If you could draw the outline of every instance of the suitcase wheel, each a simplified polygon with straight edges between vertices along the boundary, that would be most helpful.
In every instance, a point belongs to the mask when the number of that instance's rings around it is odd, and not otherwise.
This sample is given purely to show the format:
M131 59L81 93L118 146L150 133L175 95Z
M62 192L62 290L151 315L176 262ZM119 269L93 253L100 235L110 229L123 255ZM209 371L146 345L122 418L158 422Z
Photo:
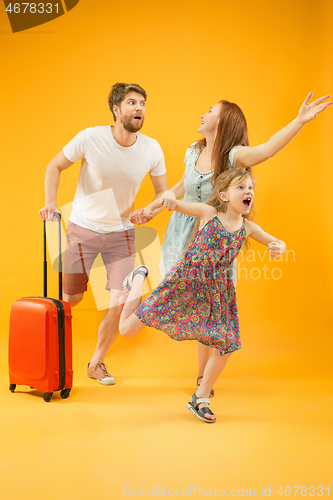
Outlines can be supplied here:
M44 393L43 398L45 402L50 402L50 401L52 397L53 393L46 393L48 392Z
M63 389L60 393L61 397L64 399L68 398L69 395L71 391L70 387L69 389Z
M16 384L10 384L9 387L9 389L13 394L16 388Z

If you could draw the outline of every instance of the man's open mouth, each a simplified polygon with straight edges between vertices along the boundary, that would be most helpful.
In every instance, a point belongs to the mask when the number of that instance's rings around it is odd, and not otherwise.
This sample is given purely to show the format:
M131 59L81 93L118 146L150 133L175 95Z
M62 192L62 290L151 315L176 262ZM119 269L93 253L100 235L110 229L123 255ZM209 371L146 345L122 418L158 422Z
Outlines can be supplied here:
M252 199L253 198L249 197L243 200L243 204L244 204L248 207L250 206Z
M134 119L138 121L141 121L142 120L142 116L138 115L134 116Z

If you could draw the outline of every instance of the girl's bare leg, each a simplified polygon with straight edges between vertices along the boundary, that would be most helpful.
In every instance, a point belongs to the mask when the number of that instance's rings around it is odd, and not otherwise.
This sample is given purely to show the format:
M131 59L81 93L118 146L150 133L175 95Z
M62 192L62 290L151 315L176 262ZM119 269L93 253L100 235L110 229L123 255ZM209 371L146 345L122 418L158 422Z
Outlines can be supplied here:
M126 301L121 314L119 324L119 331L122 336L126 338L132 338L138 334L146 325L138 319L138 317L133 313L140 304L142 299L142 290L143 284L145 280L143 276L139 274L134 276L131 290Z
M198 363L198 378L203 376L204 371L207 363L210 357L213 353L214 349L208 346L201 343L202 342L197 342Z
M196 390L196 394L198 398L208 398L211 390L213 386L222 372L228 360L232 353L226 354L221 356L218 350L215 350L207 362L206 367L204 371L203 378L200 385ZM210 419L214 419L214 416L206 413L204 418ZM199 408L207 406L203 403L199 405Z

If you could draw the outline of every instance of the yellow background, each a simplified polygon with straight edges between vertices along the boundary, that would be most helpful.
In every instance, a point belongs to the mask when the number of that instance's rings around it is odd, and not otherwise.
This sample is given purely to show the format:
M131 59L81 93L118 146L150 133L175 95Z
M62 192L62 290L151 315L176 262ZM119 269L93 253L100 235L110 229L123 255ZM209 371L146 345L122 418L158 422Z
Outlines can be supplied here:
M332 442L331 425L332 399L331 386L333 269L332 258L332 108L306 126L285 150L253 170L258 180L256 191L257 221L270 234L286 241L288 249L295 251L295 261L247 263L247 270L265 265L282 269L282 279L240 279L237 288L243 349L234 355L216 387L216 395L211 404L219 422L209 427L194 418L184 406L194 389L196 372L196 351L194 343L175 343L161 333L148 328L132 342L118 339L106 362L118 379L116 387L103 388L85 377L85 366L92 353L102 312L97 312L91 290L74 312L74 352L75 386L68 401L56 398L48 405L35 393L23 388L13 395L8 390L7 357L8 322L11 303L21 296L42 294L42 267L41 224L37 210L44 205L43 182L46 165L75 134L87 127L112 123L106 96L115 81L137 82L148 91L147 112L143 133L159 140L165 154L170 187L182 177L186 147L196 139L201 114L222 98L238 103L248 120L251 146L263 142L294 118L309 90L317 97L332 92L332 5L330 0L311 2L307 0L235 2L216 1L122 2L81 0L73 10L48 24L13 35L3 7L0 11L2 54L1 106L2 169L1 224L2 239L1 258L0 377L1 391L1 497L7 500L50 499L123 498L123 485L139 489L161 485L170 488L195 485L205 488L255 488L258 497L262 488L272 486L272 498L284 498L275 493L280 485L331 485ZM59 208L73 200L79 172L78 163L62 174L58 203ZM144 181L135 204L138 209L153 197L153 191L149 178ZM164 213L149 224L157 230L161 243L170 214ZM56 274L50 275L50 294L56 296ZM158 255L149 256L157 266Z

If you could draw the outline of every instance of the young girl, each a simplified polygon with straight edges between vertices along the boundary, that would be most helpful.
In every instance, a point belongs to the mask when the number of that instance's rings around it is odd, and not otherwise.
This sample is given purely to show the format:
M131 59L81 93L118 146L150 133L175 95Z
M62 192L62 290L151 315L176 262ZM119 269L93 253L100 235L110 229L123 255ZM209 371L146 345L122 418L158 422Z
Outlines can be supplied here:
M254 197L253 189L254 179L251 173L241 168L222 173L216 180L211 197L207 204L176 201L176 211L201 218L199 228L183 257L171 270L157 287L140 306L142 286L149 271L146 266L140 266L124 279L124 289L130 292L120 319L119 329L122 336L129 338L133 337L147 325L166 332L174 340L196 340L214 350L206 365L201 382L187 407L199 418L205 422L212 423L216 421L216 417L208 407L210 392L232 353L241 348L235 290L227 270L238 254L246 237L250 236L256 240L268 246L270 257L277 258L285 251L285 243L264 232L259 226L249 220ZM156 200L156 208L160 202Z

